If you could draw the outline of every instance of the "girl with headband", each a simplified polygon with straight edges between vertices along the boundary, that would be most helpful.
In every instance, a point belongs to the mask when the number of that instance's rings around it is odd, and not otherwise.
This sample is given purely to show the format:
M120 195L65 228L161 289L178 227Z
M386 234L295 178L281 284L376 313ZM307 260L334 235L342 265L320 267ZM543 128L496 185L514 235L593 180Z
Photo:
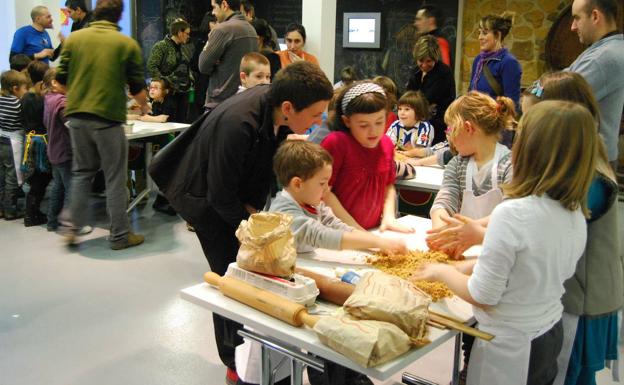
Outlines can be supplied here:
M328 135L321 144L332 156L334 160L332 176L330 182L332 189L325 198L325 202L341 220L354 227L365 230L380 226L380 230L391 230L409 232L414 230L396 222L395 214L396 192L394 188L395 172L393 143L386 135L386 114L388 110L388 100L382 87L370 82L358 82L344 89L337 97L333 129L336 131Z

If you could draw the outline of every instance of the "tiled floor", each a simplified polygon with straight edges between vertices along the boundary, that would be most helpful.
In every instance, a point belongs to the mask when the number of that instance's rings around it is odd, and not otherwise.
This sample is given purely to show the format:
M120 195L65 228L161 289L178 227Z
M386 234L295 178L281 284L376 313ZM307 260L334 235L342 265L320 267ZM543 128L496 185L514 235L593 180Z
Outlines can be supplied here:
M215 351L210 312L179 299L178 290L200 282L208 267L194 234L187 231L182 220L154 213L149 207L133 213L133 225L136 231L146 235L146 244L124 251L111 251L105 238L107 231L102 228L104 215L102 202L96 202L98 228L84 240L79 248L71 252L64 248L58 235L47 232L44 227L24 228L21 220L10 222L0 220L0 354L0 384L5 385L105 385L161 385L223 384L224 371ZM452 344L446 344L409 368L411 372L441 384L449 382L452 357ZM604 374L597 383L604 385L612 384ZM397 377L383 384L393 384L401 380Z

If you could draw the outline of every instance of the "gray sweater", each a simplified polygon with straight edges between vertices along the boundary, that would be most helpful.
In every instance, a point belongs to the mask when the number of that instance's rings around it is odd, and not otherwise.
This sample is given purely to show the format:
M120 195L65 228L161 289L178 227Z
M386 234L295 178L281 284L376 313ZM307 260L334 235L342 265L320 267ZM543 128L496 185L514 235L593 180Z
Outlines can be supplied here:
M462 157L457 155L445 166L443 182L431 208L430 212L442 208L452 215L460 212L463 198L463 193L466 188L466 171L470 157ZM512 177L511 154L510 150L501 144L497 144L502 152L498 164L498 185L511 182ZM481 195L492 189L491 178L491 170L488 174L484 181L481 185L475 185L473 180L473 192L475 196Z
M609 162L618 159L618 138L621 118L624 107L624 34L615 34L599 40L586 49L566 70L581 74L587 81L593 90L600 108L600 133L607 148Z
M297 251L298 255L305 254L313 254L315 248L324 248L328 249L339 250L344 232L353 230L353 228L344 223L334 215L331 209L322 202L316 208L317 214L314 214L301 207L287 191L281 190L272 202L269 211L274 212L288 213L293 217L293 221L291 225L297 247Z
M237 12L230 16L226 21L219 23L215 29L210 32L207 43L199 57L199 69L201 73L209 76L209 84L206 97L206 106L213 107L236 93L240 84L239 69L242 57L246 54L258 50L257 35L254 28L248 23L243 15Z

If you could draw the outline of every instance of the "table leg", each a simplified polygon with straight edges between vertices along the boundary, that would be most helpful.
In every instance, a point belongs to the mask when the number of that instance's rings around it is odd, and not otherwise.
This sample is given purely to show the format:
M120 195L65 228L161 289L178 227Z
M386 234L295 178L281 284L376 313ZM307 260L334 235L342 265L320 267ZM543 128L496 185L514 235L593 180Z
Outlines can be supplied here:
M135 207L145 198L149 199L149 194L153 189L153 181L149 175L147 171L148 167L151 162L152 158L152 142L145 142L145 152L144 156L145 164L146 182L146 186L144 190L139 193L136 198L135 198L130 202L126 211L128 214Z
M461 361L460 363L461 351L462 337L462 333L458 333L455 338L454 347L453 369L452 372L452 380L451 385L459 385L459 376Z
M261 347L261 385L272 385L273 381L272 380L272 375L270 357L270 349L266 345L262 344Z
M302 385L303 383L303 372L304 366L301 362L296 359L292 358L294 359L291 359L291 385Z

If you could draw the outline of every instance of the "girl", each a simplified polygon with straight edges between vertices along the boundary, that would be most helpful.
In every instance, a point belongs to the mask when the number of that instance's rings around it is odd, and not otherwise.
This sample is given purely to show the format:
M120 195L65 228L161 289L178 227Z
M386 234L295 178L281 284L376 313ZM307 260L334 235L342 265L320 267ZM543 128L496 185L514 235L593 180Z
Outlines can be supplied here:
M441 264L425 265L415 272L414 278L445 282L456 295L473 304L473 311L480 328L497 336L491 341L476 340L472 349L466 384L551 384L557 373L556 358L561 348L562 336L561 316L563 309L560 298L564 291L564 281L571 277L585 246L587 228L583 214L587 214L586 199L596 162L598 143L594 119L586 108L569 102L549 101L536 105L521 120L513 157L514 176L511 182L503 187L508 198L494 210L486 235L482 253L478 259L456 266Z
M149 96L152 101L151 107L152 109L151 113L147 115L142 115L138 117L138 120L149 122L154 122L163 123L169 121L178 121L176 115L176 107L174 101L169 95L172 90L169 82L165 79L154 79L150 82L149 91Z
M434 138L434 131L433 127L427 120L429 117L429 105L423 94L419 92L409 91L402 95L398 102L398 119L392 123L387 133L394 144L397 152L409 157L422 157L426 155L426 148L430 147Z
M473 219L488 217L495 206L501 202L503 197L499 185L510 182L512 177L511 156L509 149L498 142L502 130L511 123L515 114L513 100L500 96L496 101L482 93L472 91L459 98L450 105L445 115L445 121L451 130L450 134L455 148L459 156L454 157L445 168L443 184L436 197L430 212L433 229L444 226L454 214L459 213ZM444 245L430 244L431 248L438 248ZM455 256L455 251L447 249L448 254Z
M471 80L469 89L483 92L488 94L494 98L498 96L505 96L511 98L519 109L520 86L522 70L518 61L503 45L503 41L510 31L513 23L513 14L504 12L501 16L489 15L482 18L479 24L479 42L481 53L475 58L472 68Z
M358 229L370 229L380 225L381 230L393 230L407 232L414 230L398 224L395 219L395 193L394 184L396 173L393 158L394 150L392 142L385 134L385 124L388 101L382 87L374 83L360 82L345 88L336 98L336 109L333 127L336 131L327 136L321 144L333 157L334 165L330 184L333 190L328 193L325 200L327 204L342 221Z
M8 220L18 219L22 215L18 210L17 202L19 187L22 182L22 177L19 166L23 151L24 134L21 115L22 109L20 100L22 96L28 92L29 80L25 74L14 70L10 70L2 73L0 77L1 88L0 93L0 216Z

